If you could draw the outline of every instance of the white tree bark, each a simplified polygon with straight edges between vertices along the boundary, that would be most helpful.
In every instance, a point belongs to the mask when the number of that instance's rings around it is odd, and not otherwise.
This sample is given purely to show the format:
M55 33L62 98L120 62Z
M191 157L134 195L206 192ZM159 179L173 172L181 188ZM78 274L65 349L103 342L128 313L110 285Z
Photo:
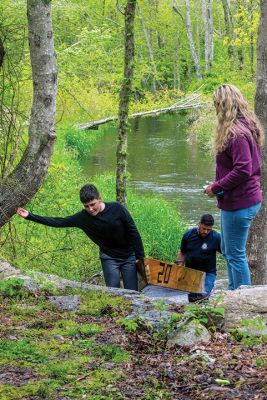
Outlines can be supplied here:
M253 223L250 231L250 235L247 248L249 261L251 269L253 284L267 284L267 210L267 141L266 139L263 154L263 171L261 183L264 201L260 211ZM255 111L263 126L266 134L267 130L267 0L261 0L260 5L260 21L258 37L257 56L257 70L256 75L257 79L255 97Z
M153 71L152 82L152 89L153 93L155 93L157 89L156 76L157 78L157 70L155 62L154 57L153 49L151 44L150 41L146 27L143 15L141 10L138 6L137 8L137 13L139 14L141 21L141 23L147 46L150 63L152 67Z
M186 23L187 33L189 44L190 49L194 64L198 80L202 80L202 76L200 66L199 60L196 52L193 38L192 27L191 23L190 6L190 0L185 0L186 12Z
M225 31L226 35L230 41L231 40L233 39L233 23L230 11L230 5L228 1L229 0L221 0L222 2L223 7L224 11ZM229 44L228 47L228 54L229 58L233 56L233 48L232 44Z
M209 34L209 46L208 44L209 50L209 54L208 58L210 63L210 67L212 65L214 53L213 34L213 21L212 4L212 0L208 0L207 15L208 24Z
M17 207L25 205L34 195L40 186L47 171L56 137L54 125L54 118L56 107L57 77L56 58L54 50L53 34L51 12L51 1L29 0L27 2L28 28L28 33L32 71L33 91L33 99L29 129L29 139L27 147L19 164L0 184L0 226L4 225L15 212Z
M205 71L209 71L211 67L213 58L213 29L212 8L212 0L208 0L208 5L207 7L206 0L202 0L202 12L204 28L204 32L205 54Z

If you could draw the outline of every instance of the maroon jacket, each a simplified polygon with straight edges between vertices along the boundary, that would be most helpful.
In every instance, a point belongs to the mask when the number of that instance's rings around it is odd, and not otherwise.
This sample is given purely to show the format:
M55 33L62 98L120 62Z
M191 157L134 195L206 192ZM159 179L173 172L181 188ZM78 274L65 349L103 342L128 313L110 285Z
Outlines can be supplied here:
M262 163L260 146L255 141L250 133L248 124L244 117L240 116L237 121L235 129L237 133L234 138L230 138L225 150L217 154L216 159L216 179L211 188L214 193L218 193L223 191L223 195L218 197L218 207L223 210L230 211L249 207L262 201L262 193L260 187L261 163Z

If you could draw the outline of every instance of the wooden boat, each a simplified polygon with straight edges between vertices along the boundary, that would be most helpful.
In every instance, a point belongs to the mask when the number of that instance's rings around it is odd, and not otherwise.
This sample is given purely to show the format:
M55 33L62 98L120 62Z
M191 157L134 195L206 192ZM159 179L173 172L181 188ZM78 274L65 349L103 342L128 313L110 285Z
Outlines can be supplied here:
M147 285L153 285L195 293L203 293L204 291L205 272L193 269L152 258L146 258L145 261L145 266L143 269L139 268L138 269L139 290L141 290Z

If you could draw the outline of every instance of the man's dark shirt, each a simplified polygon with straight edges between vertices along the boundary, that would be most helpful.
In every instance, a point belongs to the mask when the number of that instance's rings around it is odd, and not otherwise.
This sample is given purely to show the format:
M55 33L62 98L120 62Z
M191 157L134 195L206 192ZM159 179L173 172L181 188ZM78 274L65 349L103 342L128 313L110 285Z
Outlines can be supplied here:
M216 251L220 251L220 234L213 230L205 237L201 237L198 232L198 228L192 228L187 231L183 236L181 243L180 249L183 255L185 255L185 266L191 268L199 270L210 273L216 274Z
M130 214L126 208L119 203L115 202L107 202L103 211L99 212L96 216L91 216L87 211L83 210L73 215L64 218L56 217L43 217L30 213L26 219L45 225L59 228L68 227L76 227L82 229L85 233L93 242L99 246L101 252L102 252L113 258L125 258L135 253L136 258L139 259L144 258L144 249L140 235Z

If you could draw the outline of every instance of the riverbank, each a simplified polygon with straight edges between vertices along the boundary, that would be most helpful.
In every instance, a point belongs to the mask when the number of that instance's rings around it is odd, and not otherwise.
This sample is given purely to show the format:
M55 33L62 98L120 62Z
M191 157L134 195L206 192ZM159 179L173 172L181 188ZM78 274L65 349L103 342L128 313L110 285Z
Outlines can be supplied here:
M83 281L87 279L93 274L101 270L98 254L98 249L81 231L72 229L55 229L28 222L14 215L11 226L5 226L1 233L2 239L6 238L1 248L0 257L20 268L58 274L63 277ZM64 216L72 214L81 209L78 193L81 186L89 181L93 181L99 189L104 201L115 201L115 177L111 172L93 177L84 173L80 163L80 159L84 152L93 152L96 144L101 138L101 133L93 131L75 135L72 129L60 131L48 173L41 188L33 200L27 205L27 209L39 215ZM177 209L158 196L153 195L141 196L132 189L128 189L128 207L135 220L143 239L146 255L172 261L176 258L178 247L185 225Z

